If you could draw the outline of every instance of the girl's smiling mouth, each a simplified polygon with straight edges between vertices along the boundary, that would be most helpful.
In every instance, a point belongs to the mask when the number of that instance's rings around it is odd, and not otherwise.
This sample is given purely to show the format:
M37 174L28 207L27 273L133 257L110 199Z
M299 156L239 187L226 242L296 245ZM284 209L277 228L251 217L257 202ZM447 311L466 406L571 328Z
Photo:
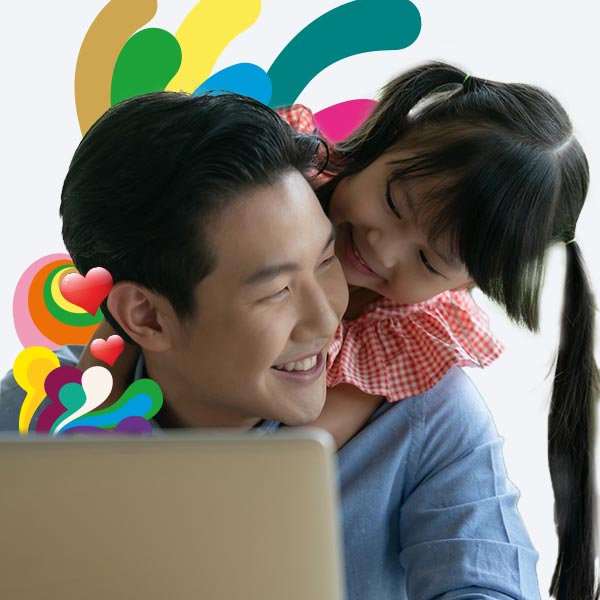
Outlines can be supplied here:
M373 277L377 277L379 279L383 279L380 275L373 271L361 255L355 243L352 233L352 228L349 224L348 229L348 234L347 241L345 245L344 254L348 262L352 268L360 273Z

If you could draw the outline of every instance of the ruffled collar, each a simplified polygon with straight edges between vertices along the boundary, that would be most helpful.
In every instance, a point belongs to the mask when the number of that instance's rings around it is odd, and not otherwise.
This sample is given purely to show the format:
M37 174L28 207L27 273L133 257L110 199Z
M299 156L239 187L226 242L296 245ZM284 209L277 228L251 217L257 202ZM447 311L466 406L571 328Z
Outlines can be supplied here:
M416 304L404 305L382 297L368 304L360 316L353 320L342 320L329 349L328 358L327 385L332 387L340 383L349 383L370 394L384 396L389 401L395 401L430 390L453 366L487 366L501 354L503 347L489 330L488 318L476 304L467 290L444 292L433 298Z

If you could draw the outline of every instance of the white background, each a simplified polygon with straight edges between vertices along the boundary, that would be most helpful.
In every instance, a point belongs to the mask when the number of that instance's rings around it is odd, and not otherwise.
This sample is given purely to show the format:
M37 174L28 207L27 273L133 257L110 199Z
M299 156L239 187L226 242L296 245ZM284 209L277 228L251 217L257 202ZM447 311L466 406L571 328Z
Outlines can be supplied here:
M298 99L316 111L339 101L373 96L384 83L401 70L428 59L441 59L458 64L477 77L533 83L546 88L563 101L591 163L592 180L588 201L577 227L577 238L587 259L594 288L600 290L600 262L597 225L600 221L597 175L600 165L600 149L596 65L591 56L599 54L597 8L588 0L573 0L567 4L553 0L506 0L499 2L476 0L414 0L422 16L422 31L416 42L408 49L392 52L377 52L351 57L328 68L313 80ZM21 347L14 330L12 315L12 296L19 277L32 262L47 254L63 251L58 213L60 189L72 154L81 137L74 104L74 72L79 48L87 29L105 4L105 0L35 2L4 2L0 4L1 39L4 79L0 112L2 193L0 204L2 279L0 299L0 372L8 370ZM546 455L546 421L550 384L549 374L556 351L564 269L564 248L555 248L549 257L543 303L541 332L536 335L512 326L501 312L477 294L477 299L490 315L493 328L506 345L505 355L486 371L469 371L489 406L505 443L505 457L509 474L522 493L519 507L540 557L538 570L542 595L545 599L556 555L551 494ZM279 52L300 29L324 12L345 2L332 0L305 0L300 3L277 0L264 0L258 22L233 41L221 56L214 71L240 61L253 62L267 70ZM197 0L163 0L151 25L174 33Z

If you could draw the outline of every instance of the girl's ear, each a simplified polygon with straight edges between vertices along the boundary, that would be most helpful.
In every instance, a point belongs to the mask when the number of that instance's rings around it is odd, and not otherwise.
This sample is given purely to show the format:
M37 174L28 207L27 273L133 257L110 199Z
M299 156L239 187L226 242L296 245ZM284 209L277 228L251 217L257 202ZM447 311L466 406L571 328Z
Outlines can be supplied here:
M172 347L175 328L178 321L171 304L165 297L138 284L127 281L121 281L114 285L108 297L107 304L109 311L122 328L140 347L151 351L160 352L167 350Z
M476 287L476 283L472 280L469 280L469 281L461 285L451 289L451 291L470 290Z

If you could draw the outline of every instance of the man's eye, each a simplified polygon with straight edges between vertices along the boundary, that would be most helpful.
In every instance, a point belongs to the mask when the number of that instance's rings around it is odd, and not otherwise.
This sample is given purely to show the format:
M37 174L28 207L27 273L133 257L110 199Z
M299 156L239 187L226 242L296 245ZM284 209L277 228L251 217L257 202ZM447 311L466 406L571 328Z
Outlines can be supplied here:
M398 210L395 205L391 196L390 186L388 183L386 190L386 200L388 205L390 209L399 220L403 219L402 218Z
M289 289L286 285L286 287L273 294L263 299L266 300L277 299L283 297L289 292Z
M424 251L419 250L420 259L427 269L432 273L438 275L440 275L440 273L434 269L427 259L423 252Z

